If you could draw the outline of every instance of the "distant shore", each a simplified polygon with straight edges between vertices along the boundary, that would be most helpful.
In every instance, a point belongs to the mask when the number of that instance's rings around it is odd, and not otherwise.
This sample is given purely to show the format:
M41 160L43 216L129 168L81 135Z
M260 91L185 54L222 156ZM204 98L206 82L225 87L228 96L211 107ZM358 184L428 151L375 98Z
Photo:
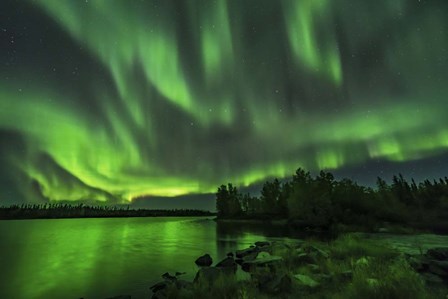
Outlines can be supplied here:
M137 217L192 217L213 216L217 215L215 213L208 211L189 209L174 209L170 210L154 209L133 209L128 206L124 207L104 206L71 205L67 204L44 204L42 205L17 205L6 207L0 207L0 220L44 219L55 219L78 218L114 218Z

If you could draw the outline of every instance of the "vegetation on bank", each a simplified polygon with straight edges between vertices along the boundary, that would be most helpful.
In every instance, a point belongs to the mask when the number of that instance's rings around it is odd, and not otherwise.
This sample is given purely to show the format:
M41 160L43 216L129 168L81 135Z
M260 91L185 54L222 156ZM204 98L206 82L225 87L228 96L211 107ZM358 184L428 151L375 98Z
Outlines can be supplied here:
M90 218L113 217L137 217L188 216L212 216L216 214L207 211L188 209L159 210L141 209L133 209L128 206L90 206L82 204L75 205L65 204L59 204L54 203L50 204L30 204L14 205L6 207L1 205L0 210L0 219L4 220L17 219L40 219L63 218Z
M216 195L216 206L219 219L229 219L241 218L264 219L287 218L302 226L331 228L337 225L352 225L372 228L380 223L387 222L423 228L431 228L448 231L448 223L443 223L448 217L448 177L434 181L426 180L418 184L413 179L409 183L402 175L394 176L391 184L378 177L376 189L362 186L349 179L336 180L331 173L322 171L316 177L312 177L310 173L299 168L290 181L281 182L277 179L264 183L259 198L248 194L241 194L236 187L231 184L219 186Z
M230 268L219 266L222 262L211 268L200 269L193 283L175 279L160 284L152 298L213 298L217 299L236 298L246 299L253 298L334 298L338 299L363 298L406 298L410 299L443 298L448 294L446 283L448 268L438 273L444 278L434 278L434 274L428 274L428 269L419 272L416 265L411 265L417 258L402 253L371 240L362 239L353 235L344 235L329 243L313 240L296 243L275 242L263 247L252 247L239 252L253 250L242 257L237 250L236 257L242 258L242 263L256 261L261 257L267 262L249 270L250 278L241 280ZM282 259L272 259L278 256ZM209 273L209 276L200 275Z

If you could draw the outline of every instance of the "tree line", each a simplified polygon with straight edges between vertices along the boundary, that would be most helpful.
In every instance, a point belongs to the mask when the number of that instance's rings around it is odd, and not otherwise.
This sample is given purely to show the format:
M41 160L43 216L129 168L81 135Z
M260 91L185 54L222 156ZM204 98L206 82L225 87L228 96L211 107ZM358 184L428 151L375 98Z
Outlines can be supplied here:
M149 217L172 216L210 216L215 214L208 211L189 209L156 210L142 209L132 209L129 205L123 206L92 206L81 204L73 205L65 203L47 203L43 204L25 204L6 206L0 206L0 219L31 219L38 218L42 219L55 218L89 218L112 217Z
M249 194L243 194L231 183L219 187L216 193L216 206L218 218L286 218L300 220L311 225L322 226L329 226L336 223L364 225L380 221L401 223L422 220L421 218L430 217L435 214L439 217L448 216L448 177L437 180L426 180L418 184L413 179L409 182L400 174L393 177L391 185L378 176L375 188L362 186L347 178L336 180L330 172L321 171L317 176L313 177L309 172L299 168L295 173L291 180L282 182L276 179L264 183L259 196L253 196Z

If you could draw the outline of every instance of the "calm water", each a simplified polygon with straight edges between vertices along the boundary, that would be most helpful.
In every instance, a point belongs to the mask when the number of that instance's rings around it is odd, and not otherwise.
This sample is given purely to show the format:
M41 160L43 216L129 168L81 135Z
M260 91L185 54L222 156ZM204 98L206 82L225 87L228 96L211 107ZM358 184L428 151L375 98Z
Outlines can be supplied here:
M108 218L104 219L73 219L0 221L0 298L99 298L124 294L132 295L132 298L148 298L150 294L149 286L160 280L160 275L167 271L186 271L185 278L192 279L197 270L193 260L205 253L210 253L215 260L225 257L226 253L237 248L243 248L258 240L275 239L276 235L284 235L284 232L275 228L270 231L262 231L255 226L237 229L219 225L213 221L202 218Z

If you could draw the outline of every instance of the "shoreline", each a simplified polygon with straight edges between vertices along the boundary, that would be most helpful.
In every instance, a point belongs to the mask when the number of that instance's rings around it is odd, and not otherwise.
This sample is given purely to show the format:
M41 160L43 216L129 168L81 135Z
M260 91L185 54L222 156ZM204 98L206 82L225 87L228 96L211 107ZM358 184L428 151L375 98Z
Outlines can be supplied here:
M418 254L407 254L389 246L351 234L346 234L328 243L314 240L303 240L295 242L259 241L247 248L234 248L224 259L216 261L207 253L195 260L198 270L193 281L182 280L183 271L172 275L168 272L162 275L163 280L150 287L153 299L174 298L293 298L301 297L316 298L444 298L448 292L446 285L448 281L448 247L431 248ZM250 275L248 279L239 280L236 275L237 271L244 271Z

